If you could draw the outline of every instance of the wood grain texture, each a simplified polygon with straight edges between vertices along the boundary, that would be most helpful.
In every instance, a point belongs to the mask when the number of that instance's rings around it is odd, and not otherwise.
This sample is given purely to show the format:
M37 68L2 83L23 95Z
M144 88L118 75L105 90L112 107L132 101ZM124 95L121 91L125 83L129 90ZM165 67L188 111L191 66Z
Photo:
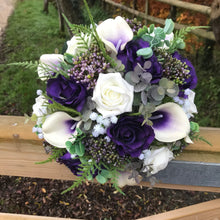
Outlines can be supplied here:
M48 158L42 145L42 141L37 139L36 135L32 133L33 122L30 121L24 125L25 119L24 117L10 116L0 116L0 175L31 177L55 179L68 180L74 180L75 176L66 167L55 162L37 165L34 163L45 160ZM220 133L220 129L216 128L202 128L201 131L203 136L207 138L211 137L212 147L203 143L196 143L186 148L183 153L186 157L182 156L182 159L189 159L189 155L191 155L190 161L197 161L195 158L202 161L203 159L212 158L215 162L220 160L219 153ZM189 186L176 184L170 184L158 183L153 187L165 188L169 188L189 190L220 192L220 187ZM141 185L146 186L150 186L149 182L142 182ZM202 153L203 157L199 156L198 152Z
M0 213L0 220L68 220L68 219L70 220L70 218L62 218L54 217L38 216L30 215L14 214L4 213ZM71 217L71 220L80 220L78 219L72 219Z
M202 203L171 211L143 218L138 219L140 220L219 220L220 218L220 199L216 199L211 201Z

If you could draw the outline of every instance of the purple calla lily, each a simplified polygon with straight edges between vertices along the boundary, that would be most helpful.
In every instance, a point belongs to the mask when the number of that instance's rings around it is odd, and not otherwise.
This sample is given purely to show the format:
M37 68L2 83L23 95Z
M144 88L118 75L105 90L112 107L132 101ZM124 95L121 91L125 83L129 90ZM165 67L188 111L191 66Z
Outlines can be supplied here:
M155 111L153 112L151 117L150 119L153 123L153 128L155 135L155 139L162 142L173 142L181 139L187 137L190 131L190 124L187 116L183 110L180 106L174 103L168 102L170 103L163 104L157 107Z
M117 53L120 48L122 51L127 43L127 42L131 41L133 37L133 33L132 30L125 20L122 17L118 16L114 19L107 19L97 26L97 29L96 29L99 36L106 46L109 49L113 51L117 54Z
M71 116L64 112L55 112L48 117L43 124L42 129L44 137L45 140L50 144L56 147L60 148L64 148L66 147L65 143L70 139L68 138L72 138L79 120L78 118L72 118Z

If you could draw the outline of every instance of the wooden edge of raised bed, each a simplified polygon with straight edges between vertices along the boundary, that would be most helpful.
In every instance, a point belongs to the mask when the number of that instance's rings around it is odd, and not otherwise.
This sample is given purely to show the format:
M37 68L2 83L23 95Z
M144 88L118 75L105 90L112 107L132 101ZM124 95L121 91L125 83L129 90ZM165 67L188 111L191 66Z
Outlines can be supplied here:
M182 220L211 219L215 220L214 219L218 220L220 216L220 199L215 199L217 200L214 200L197 204L182 208L166 212L159 214L146 217L138 219L139 220ZM28 215L18 214L0 213L0 219L5 220L47 220L61 220L68 219L73 220L77 220L79 219L67 218L62 218L52 217L40 216Z
M35 124L30 121L24 125L25 118L17 116L0 116L0 175L30 177L69 180L74 180L75 176L63 165L54 162L45 164L36 165L35 162L46 160L48 158L42 146L42 141L36 138L36 135L32 133L32 126ZM215 158L211 162L214 168L218 167L220 159L220 129L216 128L205 128L201 130L205 134L209 134L207 138L211 137L212 147L208 146L203 147L206 149L200 150L201 148L200 143L195 143L196 146L190 145L187 149L193 146L193 150L187 150L182 153L187 155L183 160L188 158L190 152L192 161L197 157L197 161L202 161L206 158ZM203 191L220 192L220 188L219 185L207 185L199 186L194 184L188 185L190 184L184 185L180 183L173 182L169 180L169 182L164 181L156 183L154 187L186 190ZM149 187L150 185L149 181L145 180L140 185ZM186 163L183 173L184 174L192 169L186 167ZM214 183L218 177L218 176L214 175ZM158 180L163 180L163 177L159 176ZM200 165L200 162L196 163L192 162L195 165ZM184 161L180 164L184 164L188 161ZM176 161L173 161L169 164L176 163ZM179 175L179 170L175 172ZM197 170L193 171L198 174ZM194 149L198 146L198 150ZM203 174L203 171L199 173Z
M201 219L206 220L210 219L214 220L218 220L220 216L220 199L210 201L201 203L178 209L155 215L154 215L147 217L141 218L138 220L197 220Z
M17 214L1 213L0 214L0 220L69 220L67 219L72 220L79 220L81 219L65 218L51 217L41 216L29 215Z

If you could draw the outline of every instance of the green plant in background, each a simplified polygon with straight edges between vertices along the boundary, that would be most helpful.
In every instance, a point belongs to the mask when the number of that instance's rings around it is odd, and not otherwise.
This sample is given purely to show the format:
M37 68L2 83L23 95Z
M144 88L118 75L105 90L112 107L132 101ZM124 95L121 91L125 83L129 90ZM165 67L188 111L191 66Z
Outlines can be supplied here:
M42 0L37 0L27 1L18 2L18 3L13 14L9 19L9 23L5 33L5 37L3 42L4 46L1 52L1 63L11 63L21 61L38 61L41 54L50 53L55 53L56 48L61 51L65 40L65 35L59 32L59 22L56 9L51 5L49 10L49 14L47 15L42 12ZM14 66L0 65L0 80L1 78L0 95L1 100L0 105L0 114L5 114L22 115L31 112L31 107L36 96L36 90L45 86L39 79L39 81L35 80L38 76L36 72L28 70L27 69Z
M1 50L0 57L0 63L10 63L28 61L36 62L42 54L49 54L53 53L58 49L62 54L63 42L70 37L59 31L59 21L56 9L51 4L49 10L48 16L42 12L42 0L33 0L31 1L25 0L18 3L13 15L10 17L8 26L5 33L4 46ZM197 106L199 114L194 116L201 126L207 126L220 127L220 67L220 53L215 47L214 62L204 62L207 53L203 47L195 53L195 56L190 58L195 67L198 78L198 84L196 90L195 102ZM35 99L37 89L43 89L44 85L41 80L37 81L36 79L38 76L36 72L28 70L24 68L14 66L0 65L0 80L1 84L0 89L0 114L19 115L29 114L32 110L32 105ZM110 16L100 5L99 1L95 1L95 4L90 7L93 18L96 23ZM82 9L85 24L89 24L89 18L84 7ZM189 59L190 54L186 55Z

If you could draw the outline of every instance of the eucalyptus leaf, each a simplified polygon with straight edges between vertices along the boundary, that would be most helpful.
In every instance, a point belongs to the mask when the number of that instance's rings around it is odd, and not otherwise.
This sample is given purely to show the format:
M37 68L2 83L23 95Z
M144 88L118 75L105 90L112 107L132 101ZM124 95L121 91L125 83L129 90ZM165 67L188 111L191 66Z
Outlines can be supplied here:
M148 61L145 61L144 65L144 69L150 69L152 65L152 63L149 59Z
M100 174L99 173L96 177L96 180L101 184L102 184L106 183L107 179L103 176Z
M104 169L101 171L101 175L107 179L110 178L112 178L112 173L109 171Z
M140 82L140 78L137 73L132 71L130 77L133 83L139 83Z
M159 39L160 40L164 40L166 36L165 32L164 32L163 28L158 27L154 29L154 31L155 37Z
M159 82L159 86L160 86L166 89L167 87L168 89L169 81L167 78L163 77L164 78L161 78Z
M145 36L144 34L141 38L145 41L146 41L150 43L153 39L154 37L147 34Z
M133 71L130 71L125 74L125 79L129 84L134 85L136 84L132 81L131 76L131 75Z
M137 84L134 86L134 92L140 92L146 89L147 85L145 82L141 82Z
M165 22L164 32L167 34L171 34L173 32L174 28L174 21L173 23L172 19L166 19Z
M146 92L144 91L142 91L141 94L141 100L144 105L146 105L148 100L148 97Z
M142 56L146 59L150 58L153 54L152 48L148 47L149 48L144 48L140 49L136 52L137 54L137 56Z

